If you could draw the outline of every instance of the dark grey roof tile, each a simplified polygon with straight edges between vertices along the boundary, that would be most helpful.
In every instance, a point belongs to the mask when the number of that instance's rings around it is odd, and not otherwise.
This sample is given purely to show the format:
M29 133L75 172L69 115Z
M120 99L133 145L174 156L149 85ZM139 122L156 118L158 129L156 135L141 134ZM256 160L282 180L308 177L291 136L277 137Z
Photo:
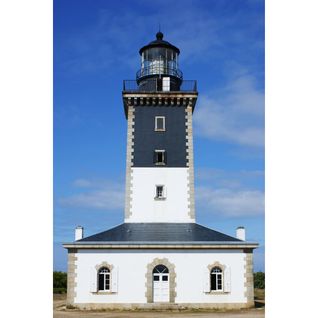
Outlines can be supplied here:
M238 239L195 223L125 223L110 229L82 239L75 242L218 242L220 241L225 242L240 242L240 240Z

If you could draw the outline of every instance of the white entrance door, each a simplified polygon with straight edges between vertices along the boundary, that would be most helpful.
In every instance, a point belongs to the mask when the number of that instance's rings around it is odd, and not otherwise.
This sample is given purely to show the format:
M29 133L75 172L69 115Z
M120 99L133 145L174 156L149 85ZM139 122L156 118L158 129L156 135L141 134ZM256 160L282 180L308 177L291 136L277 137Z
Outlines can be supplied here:
M169 302L169 274L167 273L154 273L153 276L153 301L156 302Z

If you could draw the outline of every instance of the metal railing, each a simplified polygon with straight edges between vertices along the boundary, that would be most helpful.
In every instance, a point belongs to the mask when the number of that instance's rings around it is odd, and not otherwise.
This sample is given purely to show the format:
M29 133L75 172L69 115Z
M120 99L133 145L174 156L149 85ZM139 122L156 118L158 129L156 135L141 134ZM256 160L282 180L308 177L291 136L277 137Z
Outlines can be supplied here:
M139 86L136 80L124 80L123 83L123 91L128 92L165 92L170 91L191 92L197 92L197 81L195 80L184 80L178 85L171 83L170 90L163 89L162 84L162 80L158 79L147 79L139 84Z
M147 76L156 75L160 75L164 76L167 75L174 76L180 79L184 78L183 77L183 74L181 70L173 68L166 67L158 65L153 65L155 66L152 66L140 69L136 74L136 78L137 80L143 77Z

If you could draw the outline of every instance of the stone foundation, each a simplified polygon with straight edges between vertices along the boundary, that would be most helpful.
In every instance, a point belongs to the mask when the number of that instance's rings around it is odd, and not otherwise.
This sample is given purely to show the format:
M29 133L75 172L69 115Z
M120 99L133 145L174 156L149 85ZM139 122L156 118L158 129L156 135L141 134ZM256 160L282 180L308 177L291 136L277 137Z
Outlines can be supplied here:
M244 309L253 307L254 305L251 306L249 303L178 303L173 303L175 304L167 303L111 303L107 304L103 303L75 303L70 307L83 310L138 310L142 311L153 310L209 310L223 310Z

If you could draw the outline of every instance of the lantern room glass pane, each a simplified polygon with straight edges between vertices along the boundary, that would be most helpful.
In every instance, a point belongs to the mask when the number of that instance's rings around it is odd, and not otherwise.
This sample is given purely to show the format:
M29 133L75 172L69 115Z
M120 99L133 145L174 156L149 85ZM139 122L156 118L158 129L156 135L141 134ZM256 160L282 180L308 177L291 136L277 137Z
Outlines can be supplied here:
M178 66L177 65L177 53L171 49L165 48L157 47L155 48L151 48L144 51L142 55L142 64L141 75L143 76L157 74L161 74L176 75Z

